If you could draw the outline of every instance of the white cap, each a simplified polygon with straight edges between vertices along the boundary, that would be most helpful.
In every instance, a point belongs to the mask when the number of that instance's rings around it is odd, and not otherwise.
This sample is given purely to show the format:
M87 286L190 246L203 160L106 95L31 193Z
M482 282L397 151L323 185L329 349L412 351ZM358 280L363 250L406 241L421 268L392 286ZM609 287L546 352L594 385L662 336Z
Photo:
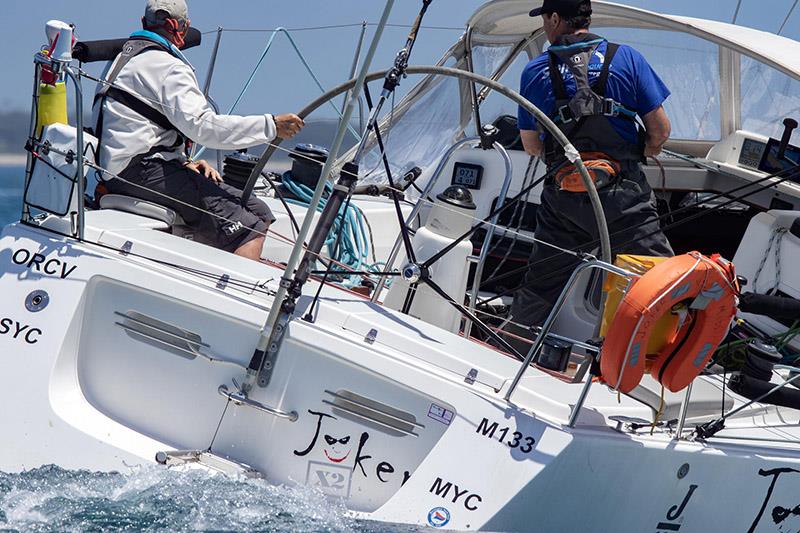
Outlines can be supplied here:
M147 0L146 4L145 17L146 22L150 24L157 24L161 22L161 18L158 15L159 12L164 12L171 18L184 21L189 20L188 8L185 0Z

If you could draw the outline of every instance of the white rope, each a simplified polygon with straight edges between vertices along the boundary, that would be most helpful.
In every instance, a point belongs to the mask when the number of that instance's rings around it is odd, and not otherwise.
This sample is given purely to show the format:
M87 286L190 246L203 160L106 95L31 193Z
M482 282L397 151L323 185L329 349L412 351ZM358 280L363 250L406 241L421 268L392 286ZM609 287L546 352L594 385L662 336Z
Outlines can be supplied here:
M773 287L763 294L772 294L776 293L781 281L781 255L783 238L788 231L787 228L778 227L774 229L769 241L768 245L755 274L753 284L753 291L758 294L758 283L767 261L772 252L773 246L777 243L775 247L775 277Z

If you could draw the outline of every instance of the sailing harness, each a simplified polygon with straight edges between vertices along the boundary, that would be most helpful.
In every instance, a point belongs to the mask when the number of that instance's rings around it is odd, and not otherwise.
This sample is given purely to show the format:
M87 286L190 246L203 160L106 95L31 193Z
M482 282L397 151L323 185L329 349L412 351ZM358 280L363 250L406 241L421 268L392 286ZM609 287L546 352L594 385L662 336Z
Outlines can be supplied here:
M102 143L104 112L104 106L107 99L113 100L121 104L165 130L176 132L176 141L171 145L159 145L155 146L145 153L135 155L129 164L128 168L138 164L144 159L161 152L171 152L186 144L188 139L171 122L164 114L145 102L139 97L114 85L114 83L122 70L132 59L140 54L150 50L159 50L168 52L188 64L188 59L173 45L156 33L144 30L133 33L130 40L125 43L102 87L94 96L93 106L100 102L97 120L94 131L98 141L98 149L95 157L99 157L99 147Z
M606 96L611 63L619 49L619 44L608 43L599 76L593 85L589 80L589 68L591 59L605 39L592 34L565 35L549 51L549 74L555 99L555 112L550 116L580 153L589 173L598 189L614 183L619 175L623 163L638 163L644 160L644 131L636 120L637 112ZM545 135L545 159L550 169L565 164L553 177L562 190L573 192L587 192L576 166L567 163L564 149L549 135ZM627 120L635 124L638 134L637 145L625 140L612 124L611 118ZM569 97L563 75L570 72L576 84L576 93Z

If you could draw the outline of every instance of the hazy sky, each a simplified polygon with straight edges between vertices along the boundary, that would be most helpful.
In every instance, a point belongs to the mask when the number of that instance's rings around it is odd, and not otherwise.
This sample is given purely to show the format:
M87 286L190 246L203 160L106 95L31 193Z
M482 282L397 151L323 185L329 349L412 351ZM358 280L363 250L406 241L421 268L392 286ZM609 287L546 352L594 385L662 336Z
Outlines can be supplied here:
M5 109L29 108L32 67L31 56L44 42L43 26L48 19L58 19L77 24L79 37L85 40L122 37L137 29L145 0L1 0L3 8L0 24L3 46L3 82L0 86L0 104ZM204 31L213 31L219 26L235 29L266 29L278 26L293 28L378 21L384 4L382 0L189 0L192 25ZM279 37L241 108L241 112L280 112L297 110L319 94L284 37ZM297 42L326 88L347 79L360 28L347 28L292 32ZM231 104L258 58L270 34L263 32L231 32L223 36L212 94L224 110ZM626 4L678 14L730 21L736 8L736 0L623 0ZM743 0L738 23L773 32L777 31L794 0ZM433 0L425 25L462 28L469 15L483 2L479 0ZM421 33L412 63L427 64L435 62L460 34L460 30L430 29ZM389 28L372 69L390 65L395 52L404 43L407 29ZM397 0L391 18L393 24L411 24L422 2L417 0ZM188 53L202 81L205 77L214 34L204 35L204 45ZM799 7L787 25L784 35L800 40L800 11Z

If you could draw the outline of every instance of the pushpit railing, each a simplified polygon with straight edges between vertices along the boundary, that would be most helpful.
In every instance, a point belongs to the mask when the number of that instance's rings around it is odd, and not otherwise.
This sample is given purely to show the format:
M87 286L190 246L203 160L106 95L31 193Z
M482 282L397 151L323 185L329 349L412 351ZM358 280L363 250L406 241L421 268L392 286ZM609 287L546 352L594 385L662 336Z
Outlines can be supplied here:
M529 366L537 361L543 345L559 314L582 274L591 270L599 270L615 274L627 280L624 292L629 290L636 275L617 266L594 259L580 264L574 271L555 303L553 308L542 326L540 331L515 376L504 397L505 401L510 401L514 392ZM568 424L569 427L574 427L576 423L581 409L587 397L593 381L591 373L586 378L578 399L571 411ZM599 362L600 353L599 349L594 362Z

